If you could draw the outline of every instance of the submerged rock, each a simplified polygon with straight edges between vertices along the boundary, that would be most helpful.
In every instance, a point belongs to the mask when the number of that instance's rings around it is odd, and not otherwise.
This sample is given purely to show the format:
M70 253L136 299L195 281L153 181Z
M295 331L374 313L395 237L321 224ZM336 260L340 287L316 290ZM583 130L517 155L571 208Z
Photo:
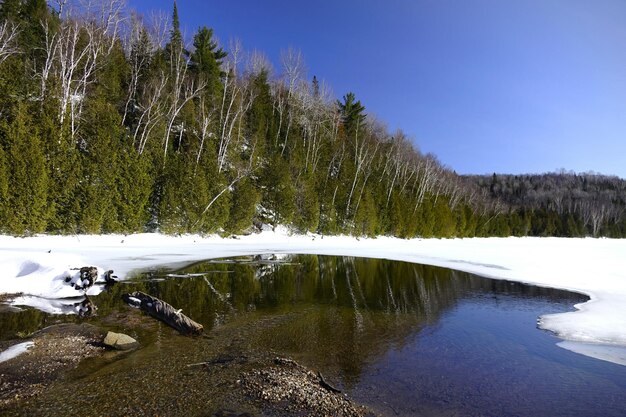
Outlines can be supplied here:
M130 350L138 347L139 343L133 338L125 334L112 332L109 331L106 335L104 339L103 344L109 347L119 350Z
M271 415L303 415L320 417L329 416L362 417L371 414L367 409L354 403L344 395L340 394L337 389L331 386L321 378L310 370L287 358L275 358L271 365L255 370L244 373L238 382L243 388L246 394L259 399L265 412Z

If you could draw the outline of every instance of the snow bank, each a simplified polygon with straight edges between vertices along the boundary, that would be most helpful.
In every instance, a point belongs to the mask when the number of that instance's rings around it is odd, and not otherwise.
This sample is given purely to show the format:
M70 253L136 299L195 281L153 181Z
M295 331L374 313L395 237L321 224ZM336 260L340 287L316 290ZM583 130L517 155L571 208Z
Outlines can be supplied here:
M14 345L5 350L0 353L0 363L7 361L14 358L27 351L30 347L34 346L34 342L28 341L30 342L25 342Z
M554 332L565 340L626 347L626 240L604 239L524 238L420 239L406 240L384 237L373 239L357 239L345 236L291 235L283 228L258 234L229 239L191 235L177 237L154 234L87 236L43 236L28 238L0 237L0 293L24 293L23 303L49 311L68 313L73 303L61 301L62 306L47 301L82 295L64 282L64 278L77 272L70 269L91 265L100 267L99 273L110 268L122 279L132 272L161 265L180 266L201 259L264 253L305 253L382 258L448 267L484 276L576 291L589 295L591 300L578 306L575 312L542 316L539 321L540 327ZM99 290L92 287L90 294Z
M85 291L76 288L80 277L78 268L87 265L85 261L74 253L67 252L55 253L24 249L10 248L5 247L5 237L0 239L0 270L2 274L0 281L0 293L21 293L37 297L59 299L85 296ZM96 286L88 290L87 295L94 295L100 291ZM97 275L102 276L104 272L100 268ZM80 247L74 249L80 252Z

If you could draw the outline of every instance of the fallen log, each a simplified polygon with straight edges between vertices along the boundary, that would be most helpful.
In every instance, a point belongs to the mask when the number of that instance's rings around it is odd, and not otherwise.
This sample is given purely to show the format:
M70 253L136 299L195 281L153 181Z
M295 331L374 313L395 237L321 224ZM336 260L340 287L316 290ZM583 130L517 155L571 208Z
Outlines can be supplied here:
M127 304L139 308L153 317L164 322L181 333L187 335L200 335L203 331L203 326L194 321L166 302L142 292L137 291L132 293L122 295L122 297Z

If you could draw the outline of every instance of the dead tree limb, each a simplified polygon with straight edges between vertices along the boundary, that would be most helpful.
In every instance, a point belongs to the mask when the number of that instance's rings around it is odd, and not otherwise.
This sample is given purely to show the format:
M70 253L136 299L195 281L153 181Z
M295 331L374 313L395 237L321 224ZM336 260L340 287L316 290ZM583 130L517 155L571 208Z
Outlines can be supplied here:
M169 304L157 298L151 296L142 292L136 291L122 296L125 302L134 307L139 308L153 317L164 322L181 333L187 335L200 335L203 331L203 326L186 316Z

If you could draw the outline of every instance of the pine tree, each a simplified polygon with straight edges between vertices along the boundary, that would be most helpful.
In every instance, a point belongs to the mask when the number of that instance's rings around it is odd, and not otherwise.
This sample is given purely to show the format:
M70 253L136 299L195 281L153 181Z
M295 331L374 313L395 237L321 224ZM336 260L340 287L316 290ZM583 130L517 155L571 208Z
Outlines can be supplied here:
M209 94L215 97L220 96L222 88L220 78L222 76L221 65L223 59L227 54L223 49L219 48L217 43L213 40L213 30L206 27L201 27L194 37L193 44L195 49L190 57L190 65L192 70L197 76L202 78L206 81Z
M345 127L347 135L352 137L356 132L357 128L363 129L363 124L365 120L365 116L364 112L365 108L360 101L355 101L355 97L354 93L350 92L343 96L343 102L337 101L338 108L342 116L342 121Z
M173 4L172 21L172 26L170 32L170 41L166 46L166 50L170 56L173 53L178 53L178 50L182 49L184 45L183 43L183 39L180 27L180 23L177 6L177 2L175 0Z

